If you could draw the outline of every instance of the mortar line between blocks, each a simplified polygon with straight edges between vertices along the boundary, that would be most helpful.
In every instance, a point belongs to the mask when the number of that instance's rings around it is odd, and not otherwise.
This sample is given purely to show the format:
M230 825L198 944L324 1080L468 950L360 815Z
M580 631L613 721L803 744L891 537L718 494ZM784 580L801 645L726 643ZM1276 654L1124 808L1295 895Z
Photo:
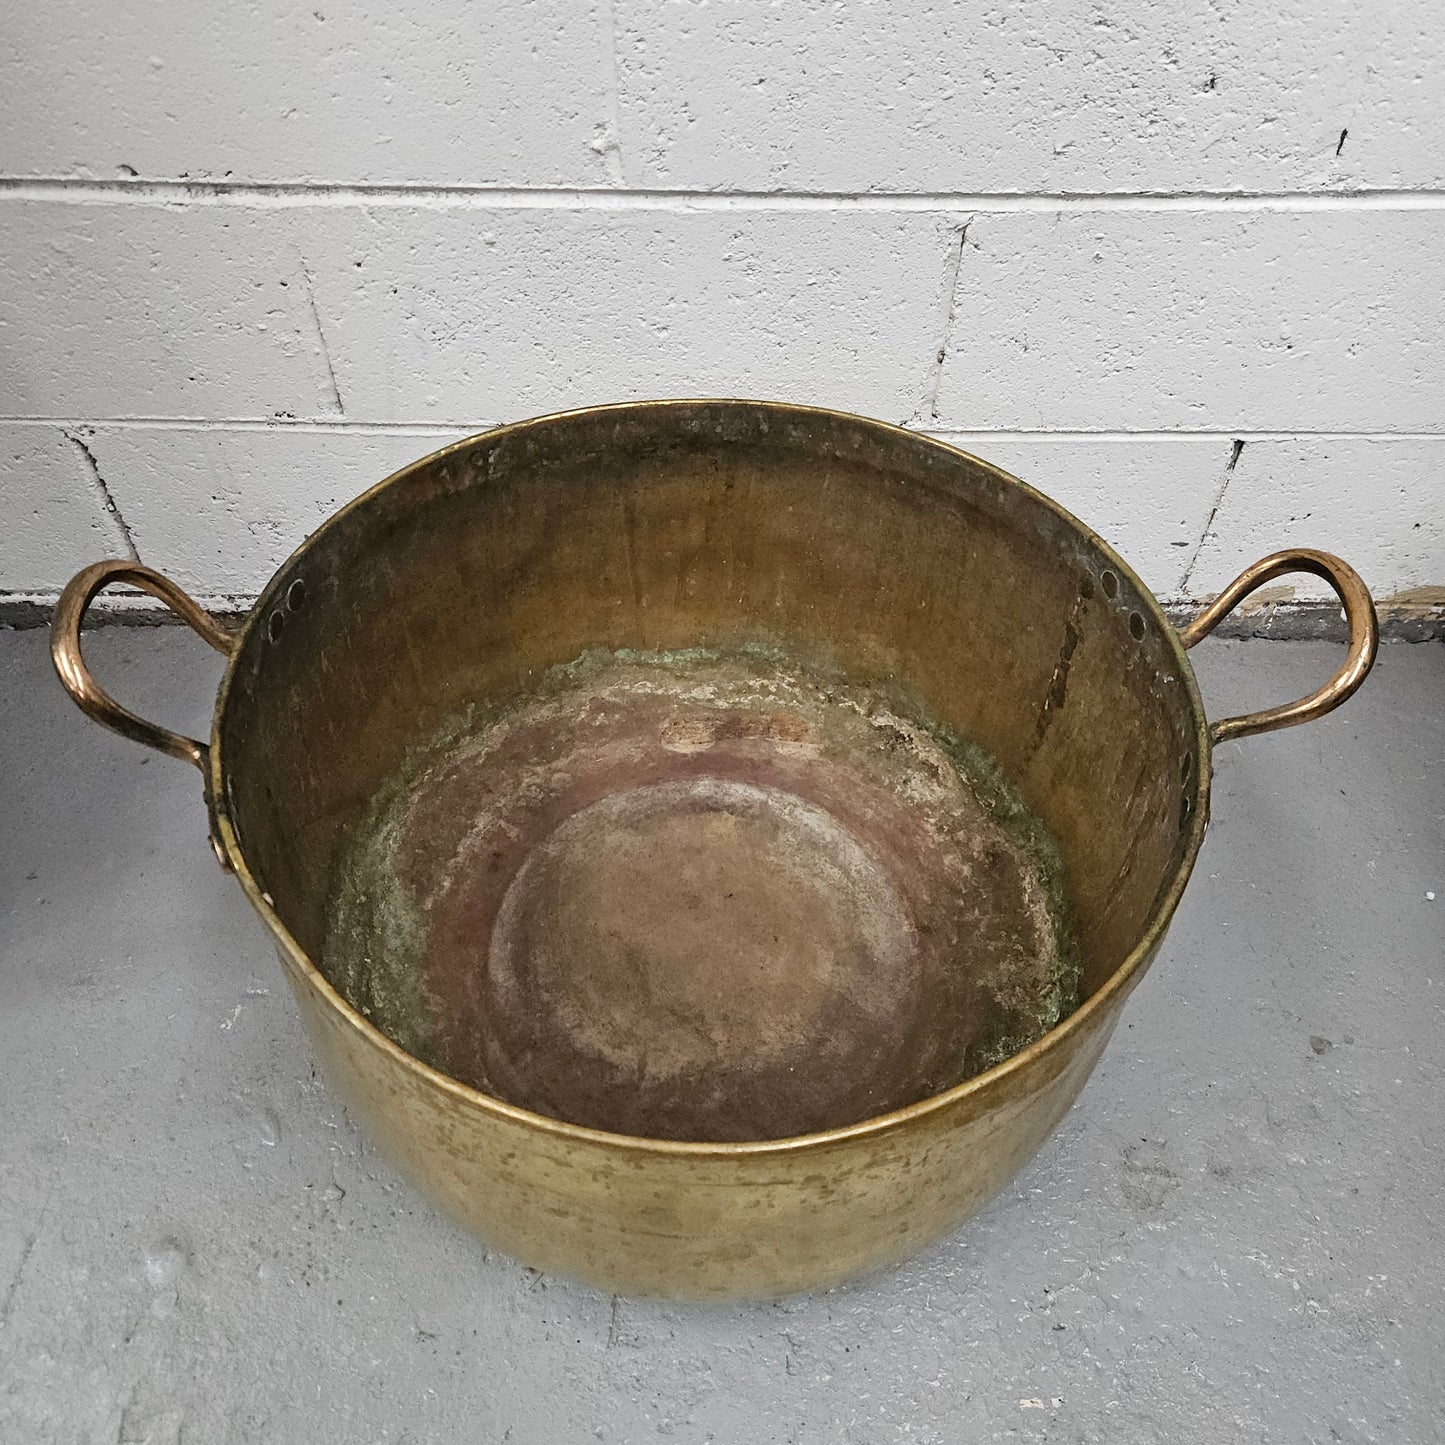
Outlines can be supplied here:
M1215 636L1272 640L1345 640L1338 600L1305 599L1240 610L1222 622ZM1378 599L1381 641L1409 643L1445 639L1445 607L1397 601L1392 595ZM96 624L181 625L175 614L153 598L126 590L114 592L99 600L88 615ZM0 590L0 631L47 627L61 591L58 585L49 589ZM208 592L192 589L193 598L206 610L240 618L254 608L258 592ZM1188 623L1207 598L1164 595L1159 598L1166 614L1176 626Z
M342 416L292 417L200 417L166 416L111 417L26 414L0 417L0 425L123 430L330 433L354 432L363 435L451 435L461 439L525 418L490 419L418 421L368 420ZM1182 430L1093 430L1029 428L952 427L922 424L911 419L906 427L951 444L990 439L1080 443L1154 443L1230 439L1248 443L1306 441L1445 442L1445 431L1395 431L1292 429L1250 431L1225 427Z
M230 205L258 207L394 206L493 209L558 209L718 211L1004 211L1053 213L1065 211L1445 210L1445 190L1231 191L1031 192L735 191L628 188L624 186L535 188L452 184L435 185L374 183L272 182L160 179L101 180L60 176L38 177L0 176L0 200L45 200L75 204Z

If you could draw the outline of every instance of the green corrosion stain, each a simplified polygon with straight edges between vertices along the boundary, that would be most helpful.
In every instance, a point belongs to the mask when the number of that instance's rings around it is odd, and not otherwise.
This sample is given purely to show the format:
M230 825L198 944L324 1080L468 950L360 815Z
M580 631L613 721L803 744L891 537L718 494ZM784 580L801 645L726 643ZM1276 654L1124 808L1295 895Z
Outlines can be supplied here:
M403 886L395 860L398 829L408 782L396 776L374 799L365 818L353 831L344 866L333 889L323 964L332 985L357 1009L412 1055L430 1061L433 1012L426 997L420 963L427 943L423 912L412 892Z
M1043 888L1054 937L1055 949L1046 987L1039 993L1037 1010L1030 1027L999 1039L987 1050L985 1068L1009 1058L1068 1016L1079 1006L1082 957L1067 897L1064 859L1050 830L1029 810L997 761L982 748L916 709L914 721L929 732L981 805L1020 848Z
M849 716L833 736L857 738L860 718L886 734L893 718L927 737L980 808L1016 851L1042 900L1050 946L1034 963L1027 990L1009 990L1008 1025L968 1058L968 1073L1002 1061L1041 1036L1079 1006L1081 955L1068 904L1064 863L1054 839L989 753L931 715L916 694L893 680L864 680L844 674L825 653L805 658L772 645L752 644L728 648L692 647L663 651L594 648L534 676L511 694L470 705L411 748L347 831L333 883L323 966L337 990L405 1050L440 1067L436 1023L446 1004L431 994L425 970L428 902L441 880L416 878L414 800L447 776L459 757L477 753L525 716L579 707L565 725L581 729L588 699L621 696L627 687L673 689L678 699L720 708L746 694L749 706L794 704L818 718ZM440 849L438 872L455 865L455 855Z

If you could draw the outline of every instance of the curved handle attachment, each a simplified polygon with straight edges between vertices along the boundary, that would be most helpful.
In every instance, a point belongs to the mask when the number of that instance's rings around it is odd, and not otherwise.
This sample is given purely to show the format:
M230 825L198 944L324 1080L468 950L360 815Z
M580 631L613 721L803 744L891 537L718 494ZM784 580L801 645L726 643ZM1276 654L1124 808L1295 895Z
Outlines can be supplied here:
M83 659L80 643L81 624L93 598L111 584L132 584L163 601L211 646L229 658L234 644L233 634L169 579L134 560L113 559L92 564L74 577L62 593L53 616L51 631L51 654L58 676L69 695L88 716L119 733L176 758L188 761L205 773L208 751L206 744L145 721L114 700L92 677Z
M1249 567L1181 631L1181 642L1188 649L1207 636L1240 601L1273 578L1292 572L1306 572L1326 580L1340 598L1349 630L1349 647L1345 662L1335 677L1313 693L1296 702L1216 722L1209 729L1213 744L1310 721L1338 707L1356 691L1374 664L1378 646L1378 625L1373 601L1362 579L1348 564L1330 553L1308 549L1289 549L1272 554Z

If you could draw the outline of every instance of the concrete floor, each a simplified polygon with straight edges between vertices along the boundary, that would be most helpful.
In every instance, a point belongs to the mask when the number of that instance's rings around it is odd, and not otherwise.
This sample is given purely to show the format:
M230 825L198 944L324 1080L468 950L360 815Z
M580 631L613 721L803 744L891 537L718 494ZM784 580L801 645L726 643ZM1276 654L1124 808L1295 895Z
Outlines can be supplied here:
M42 633L0 633L0 1325L0 1441L9 1442L307 1442L796 1442L1413 1442L1440 1441L1445 1423L1445 759L1445 647L1389 646L1361 696L1328 721L1221 748L1210 836L1175 928L1080 1103L1016 1185L952 1238L888 1275L824 1295L736 1307L688 1308L604 1297L489 1255L420 1200L369 1150L317 1078L266 935L208 851L196 774L94 727L66 701L50 673ZM109 629L89 644L98 672L144 713L203 730L216 661L181 629ZM1210 643L1200 653L1215 715L1308 691L1342 655L1330 644Z

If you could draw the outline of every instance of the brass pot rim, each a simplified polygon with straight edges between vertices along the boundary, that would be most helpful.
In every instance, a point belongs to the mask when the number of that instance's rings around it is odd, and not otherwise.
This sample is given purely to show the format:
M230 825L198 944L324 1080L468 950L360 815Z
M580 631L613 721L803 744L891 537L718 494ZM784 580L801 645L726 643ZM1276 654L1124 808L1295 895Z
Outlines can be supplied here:
M213 808L213 836L221 855L300 977L363 1039L421 1081L467 1107L569 1141L657 1155L691 1158L757 1157L820 1149L887 1132L971 1099L986 1097L1051 1054L1137 983L1174 914L1190 878L1207 827L1212 758L1210 728L1184 644L1152 590L1103 538L1046 495L994 464L936 438L891 423L831 408L744 398L672 398L571 408L511 423L468 436L424 456L393 472L331 515L279 565L240 626L216 697L208 754L207 793ZM428 1065L400 1047L341 996L291 935L253 874L225 805L225 762L221 731L239 656L283 590L283 583L328 530L393 486L405 485L414 473L485 439L502 439L562 420L627 412L667 411L700 406L744 408L783 418L839 420L864 425L908 443L966 459L1021 491L1072 529L1132 586L1142 605L1167 640L1194 720L1196 766L1192 809L1184 849L1136 944L1100 987L1054 1028L1009 1058L955 1086L904 1107L832 1130L774 1139L735 1142L668 1140L610 1132L578 1125L511 1104L472 1087Z

